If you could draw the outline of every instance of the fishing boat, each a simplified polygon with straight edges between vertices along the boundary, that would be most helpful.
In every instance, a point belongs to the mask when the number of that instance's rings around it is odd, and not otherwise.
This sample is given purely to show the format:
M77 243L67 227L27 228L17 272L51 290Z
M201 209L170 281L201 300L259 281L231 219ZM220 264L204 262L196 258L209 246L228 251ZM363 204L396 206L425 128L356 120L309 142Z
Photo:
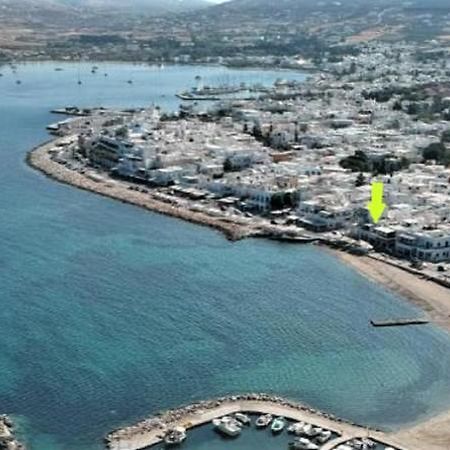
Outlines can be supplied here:
M186 429L183 427L176 427L168 430L164 438L164 441L166 445L172 446L181 444L186 438Z
M259 416L255 423L256 427L259 428L267 427L271 422L273 418L271 414L265 414L260 416Z
M272 433L276 434L281 432L284 428L286 424L284 417L276 417L278 418L274 419L271 425L271 429Z
M249 425L251 424L251 420L249 416L243 413L239 412L234 415L234 416L238 421L244 425Z

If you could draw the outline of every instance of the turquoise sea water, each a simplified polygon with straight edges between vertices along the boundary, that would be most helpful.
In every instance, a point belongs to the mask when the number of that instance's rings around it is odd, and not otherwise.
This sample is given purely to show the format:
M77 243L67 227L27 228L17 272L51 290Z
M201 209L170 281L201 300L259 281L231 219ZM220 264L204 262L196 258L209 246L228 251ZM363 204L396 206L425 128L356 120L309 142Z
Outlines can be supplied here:
M82 86L76 84L78 66L64 65L64 72L54 72L55 64L19 66L17 76L5 67L0 82L0 410L18 416L28 443L36 450L94 450L101 447L101 438L107 431L153 412L203 398L243 391L270 391L301 400L344 417L372 425L394 427L440 411L450 405L450 337L434 327L375 330L368 326L369 318L415 315L414 308L316 248L293 246L258 240L230 243L214 231L155 214L56 183L28 168L24 162L25 152L46 138L45 124L61 119L48 113L49 109L68 105L145 105L154 102L175 108L174 92L191 86L196 75L202 73L211 84L230 76L240 81L276 79L278 73L198 67L147 68L143 66L102 65L97 75L91 75L87 65L81 66ZM236 448L236 444L213 441L209 444L187 445L186 450ZM250 449L243 440L240 449ZM133 86L125 82L133 77Z

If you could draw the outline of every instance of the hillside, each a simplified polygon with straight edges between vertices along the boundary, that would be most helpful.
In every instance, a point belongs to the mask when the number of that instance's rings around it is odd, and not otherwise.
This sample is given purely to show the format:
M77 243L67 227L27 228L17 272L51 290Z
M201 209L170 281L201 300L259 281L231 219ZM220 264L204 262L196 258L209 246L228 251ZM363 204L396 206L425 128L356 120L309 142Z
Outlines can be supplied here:
M144 12L149 13L153 12L158 14L162 12L181 12L209 6L208 2L204 0L129 0L125 1L121 0L52 0L55 2L60 4L78 8L93 8L115 10L121 10L133 12Z
M177 13L189 11L209 6L208 2L204 0L92 0L0 0L0 19L25 22L29 21L33 22L45 20L61 22L65 23L68 20L81 20L88 16L120 13L131 14L142 13L148 15L158 15L168 13Z

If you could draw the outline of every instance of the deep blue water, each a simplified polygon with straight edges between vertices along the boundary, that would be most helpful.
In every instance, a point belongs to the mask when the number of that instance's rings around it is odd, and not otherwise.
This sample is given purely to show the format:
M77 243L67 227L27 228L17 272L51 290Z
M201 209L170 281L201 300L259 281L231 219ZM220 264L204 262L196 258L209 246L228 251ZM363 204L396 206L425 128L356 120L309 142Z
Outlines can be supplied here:
M162 409L221 394L246 391L268 391L305 401L317 407L363 423L393 427L436 413L450 405L450 336L432 327L374 330L367 325L370 318L415 314L412 306L369 281L321 250L258 240L230 243L216 232L58 184L31 170L23 161L27 150L46 139L45 125L60 118L48 114L49 109L68 105L144 105L154 102L176 107L173 92L192 86L196 74L204 74L209 82L220 81L229 76L240 81L276 79L277 73L198 67L171 67L164 69L122 65L101 66L98 75L90 75L89 66L81 66L82 86L77 86L77 66L67 65L63 72L54 72L55 64L20 66L16 76L6 67L0 80L0 347L0 410L18 416L29 444L38 450L93 450L101 447L101 436L111 429ZM210 448L232 448L221 442ZM20 78L24 84L16 85L15 78ZM125 84L132 77L134 85Z

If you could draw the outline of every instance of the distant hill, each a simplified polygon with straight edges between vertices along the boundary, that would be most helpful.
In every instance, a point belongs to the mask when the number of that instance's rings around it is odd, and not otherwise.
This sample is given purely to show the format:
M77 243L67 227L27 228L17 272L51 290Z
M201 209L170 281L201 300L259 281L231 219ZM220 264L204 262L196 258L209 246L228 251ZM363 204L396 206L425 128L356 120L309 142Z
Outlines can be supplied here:
M153 12L158 14L162 12L181 12L206 7L210 5L206 0L53 0L53 2L77 8L92 8L125 10L126 11L135 12L139 11L149 13Z
M184 12L206 7L211 5L205 0L0 0L0 16L8 16L19 19L36 14L39 18L43 18L48 14L50 18L55 14L63 14L74 18L79 14L102 12L114 13L116 11L123 13L142 13L150 15L158 15L166 13L177 13Z
M307 13L323 11L329 13L341 13L355 11L362 13L375 9L397 7L395 8L430 10L443 8L450 10L450 0L232 0L229 2L218 5L211 9L218 13L227 13L234 14L238 13L247 15L254 14L259 16L271 14L282 15Z

